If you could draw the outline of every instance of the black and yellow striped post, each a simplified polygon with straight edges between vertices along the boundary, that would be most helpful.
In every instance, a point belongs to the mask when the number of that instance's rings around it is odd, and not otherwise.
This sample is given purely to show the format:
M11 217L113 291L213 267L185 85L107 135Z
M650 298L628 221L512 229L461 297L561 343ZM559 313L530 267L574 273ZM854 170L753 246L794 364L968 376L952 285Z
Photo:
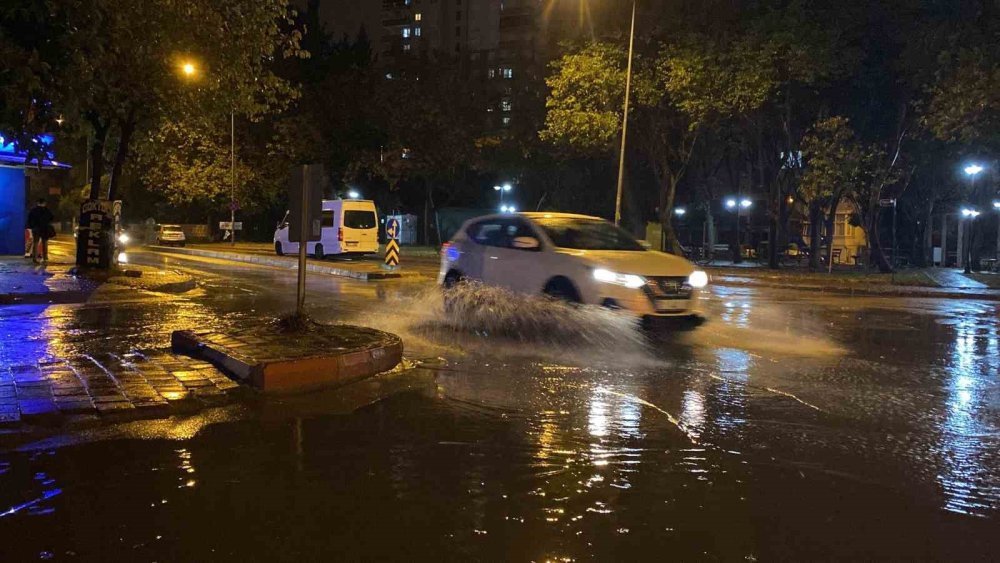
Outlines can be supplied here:
M387 222L386 229L387 240L384 259L386 267L391 268L398 268L400 261L400 249L398 240L400 233L400 227L398 219L394 218L390 218Z

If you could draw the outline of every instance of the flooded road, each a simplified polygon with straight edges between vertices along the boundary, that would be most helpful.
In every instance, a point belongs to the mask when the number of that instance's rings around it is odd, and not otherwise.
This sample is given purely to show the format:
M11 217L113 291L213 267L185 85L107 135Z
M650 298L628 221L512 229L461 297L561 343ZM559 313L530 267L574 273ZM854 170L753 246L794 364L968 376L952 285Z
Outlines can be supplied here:
M977 560L995 558L1000 546L1000 338L997 303L846 297L768 289L714 287L708 306L711 321L695 330L647 337L613 314L539 311L536 304L489 302L496 315L450 317L426 281L367 283L313 276L309 288L310 311L318 320L352 322L392 331L403 336L409 368L337 391L302 397L260 398L182 418L53 432L0 450L0 560L125 560L510 559L514 560L891 559ZM100 304L0 308L6 354L68 354L159 346L174 328L242 326L288 310L294 303L295 275L282 271L145 255L197 273L204 288L180 299L111 299ZM10 336L26 322L59 340Z

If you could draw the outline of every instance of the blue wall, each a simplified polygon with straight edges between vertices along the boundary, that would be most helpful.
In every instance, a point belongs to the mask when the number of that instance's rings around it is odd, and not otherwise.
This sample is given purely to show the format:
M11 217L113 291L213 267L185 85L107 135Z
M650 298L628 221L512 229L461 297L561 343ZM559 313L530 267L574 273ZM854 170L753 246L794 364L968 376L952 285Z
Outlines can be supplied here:
M20 167L0 167L0 255L22 255L24 251L24 227L26 218L25 183L24 170Z

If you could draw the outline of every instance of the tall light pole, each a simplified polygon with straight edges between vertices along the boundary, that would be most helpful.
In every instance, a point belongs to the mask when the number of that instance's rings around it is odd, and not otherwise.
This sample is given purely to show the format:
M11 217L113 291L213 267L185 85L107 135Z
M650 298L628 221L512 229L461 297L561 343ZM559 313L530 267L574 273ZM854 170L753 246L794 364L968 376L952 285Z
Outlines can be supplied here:
M500 207L502 211L507 212L503 209L504 207L504 195L512 190L512 186L510 183L506 183L502 185L496 185L492 188L499 193L500 203Z
M630 88L632 68L635 24L636 8L637 1L633 0L632 8L627 65L626 82L623 112L622 129L616 199L615 210L615 224L620 226L621 218L621 205L623 190L627 128L630 98Z
M994 258L998 261L994 265L995 268L1000 265L1000 200L994 200L992 203L994 210L998 212L998 225L996 243L996 252Z
M969 197L971 201L975 201L975 183L976 177L985 169L980 165L975 163L971 163L964 168L964 172L970 178L970 188ZM970 231L964 239L965 243L965 264L964 273L971 273L971 258L972 254L971 250L972 234ZM965 229L969 232L973 227L975 223L971 220L976 218L980 213L973 209L962 209L962 215L970 220L965 223Z
M231 246L235 246L235 238L236 234L235 223L235 212L237 205L235 198L235 113L232 109L230 113L231 131L231 148L230 201L230 236ZM192 79L196 78L198 74L198 69L194 62L186 61L181 63L181 71L185 78Z

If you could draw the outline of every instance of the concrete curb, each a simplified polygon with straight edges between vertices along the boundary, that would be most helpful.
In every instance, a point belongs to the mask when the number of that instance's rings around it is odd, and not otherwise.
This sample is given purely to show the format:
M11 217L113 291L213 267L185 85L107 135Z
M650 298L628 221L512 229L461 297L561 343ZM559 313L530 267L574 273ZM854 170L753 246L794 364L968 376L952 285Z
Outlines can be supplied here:
M169 247L151 245L147 248L156 252L181 254L227 260L237 262L248 263L293 270L297 268L297 261L284 259L284 258L232 252L213 251L209 250ZM349 269L307 262L307 271L311 272L344 277L365 281L372 281L386 279L397 279L403 277L400 272L361 272Z
M733 279L733 276L724 276L728 279L721 279L711 283L720 286L761 287L836 294L840 295L874 297L938 298L943 299L966 299L988 301L1000 301L1000 291L991 291L990 293L974 292L970 290L963 292L959 290L942 288L941 289L927 288L923 290L902 289L909 286L890 286L890 289L882 290L875 290L860 288L806 285L792 285L772 282L752 281L744 281Z
M369 329L364 330L379 335L378 341L348 349L337 349L305 356L256 359L211 341L208 337L211 333L197 333L190 331L176 331L172 333L171 344L174 352L183 354L211 363L234 379L266 393L294 393L344 385L388 371L397 366L402 361L403 345L399 336Z

